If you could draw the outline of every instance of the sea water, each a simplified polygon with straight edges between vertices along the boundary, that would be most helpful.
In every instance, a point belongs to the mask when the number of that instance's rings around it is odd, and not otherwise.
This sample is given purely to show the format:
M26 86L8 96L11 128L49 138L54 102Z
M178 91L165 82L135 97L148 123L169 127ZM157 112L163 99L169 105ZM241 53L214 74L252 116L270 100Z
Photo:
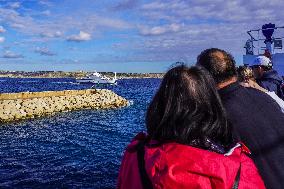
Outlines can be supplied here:
M148 105L160 83L160 79L126 79L118 81L118 85L106 87L112 90L118 94L133 102L131 106L112 110L84 110L60 113L56 115L10 123L4 123L0 124L0 188L115 188L119 168L124 149L135 134L141 131L145 131L145 113ZM91 87L91 85L83 85L75 83L74 79L62 79L0 78L0 92L11 92L57 90L85 89Z

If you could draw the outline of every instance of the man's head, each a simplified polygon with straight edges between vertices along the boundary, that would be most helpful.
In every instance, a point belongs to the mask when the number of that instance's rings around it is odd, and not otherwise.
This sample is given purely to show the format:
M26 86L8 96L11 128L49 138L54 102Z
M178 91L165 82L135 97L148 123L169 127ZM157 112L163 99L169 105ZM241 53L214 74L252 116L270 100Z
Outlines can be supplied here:
M198 57L197 60L197 65L205 68L210 72L213 77L215 81L219 86L223 83L229 82L237 79L237 70L235 65L235 61L232 55L223 50L215 48L210 48L212 49L207 49L202 52L201 53Z
M270 59L265 56L259 56L257 57L256 57L254 61L250 66L252 68L254 77L257 79L262 77L263 74L267 71L271 70L272 68L272 63Z

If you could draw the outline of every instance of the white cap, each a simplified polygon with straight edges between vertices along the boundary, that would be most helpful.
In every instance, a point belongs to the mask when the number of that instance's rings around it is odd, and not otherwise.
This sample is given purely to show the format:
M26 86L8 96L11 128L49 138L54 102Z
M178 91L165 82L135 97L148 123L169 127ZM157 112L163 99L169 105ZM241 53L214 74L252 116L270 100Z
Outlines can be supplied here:
M272 66L272 63L270 59L265 56L259 56L257 57L256 57L252 64L249 66L254 66L258 65L263 66Z

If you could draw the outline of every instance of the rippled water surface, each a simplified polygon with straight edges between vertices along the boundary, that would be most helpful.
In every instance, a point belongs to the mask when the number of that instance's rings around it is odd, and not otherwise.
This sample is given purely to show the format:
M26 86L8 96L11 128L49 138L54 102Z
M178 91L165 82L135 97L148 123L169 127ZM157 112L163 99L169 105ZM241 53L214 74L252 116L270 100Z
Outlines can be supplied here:
M114 110L103 110L99 111L91 110L85 110L62 113L47 117L11 123L0 124L0 188L115 188L116 180L122 154L126 145L137 132L145 130L144 119L146 109L148 104L160 83L160 79L131 79L127 80L120 80L117 86L109 87L111 90L133 102L131 106ZM89 88L91 85L81 85L74 83L74 79L22 79L0 78L0 92L40 91L49 90L82 89Z

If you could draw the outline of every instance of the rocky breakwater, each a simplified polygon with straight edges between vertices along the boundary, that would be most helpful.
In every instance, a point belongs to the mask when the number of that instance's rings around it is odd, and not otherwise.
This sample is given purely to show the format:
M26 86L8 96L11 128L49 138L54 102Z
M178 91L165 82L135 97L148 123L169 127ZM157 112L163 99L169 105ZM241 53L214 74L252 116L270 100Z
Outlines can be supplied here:
M0 122L4 122L24 119L38 117L51 114L58 112L69 111L73 110L86 109L108 109L121 107L126 106L130 103L127 100L119 96L113 92L109 90L103 89L97 90L90 89L86 90L77 90L55 91L33 92L11 93L4 93L0 94Z

